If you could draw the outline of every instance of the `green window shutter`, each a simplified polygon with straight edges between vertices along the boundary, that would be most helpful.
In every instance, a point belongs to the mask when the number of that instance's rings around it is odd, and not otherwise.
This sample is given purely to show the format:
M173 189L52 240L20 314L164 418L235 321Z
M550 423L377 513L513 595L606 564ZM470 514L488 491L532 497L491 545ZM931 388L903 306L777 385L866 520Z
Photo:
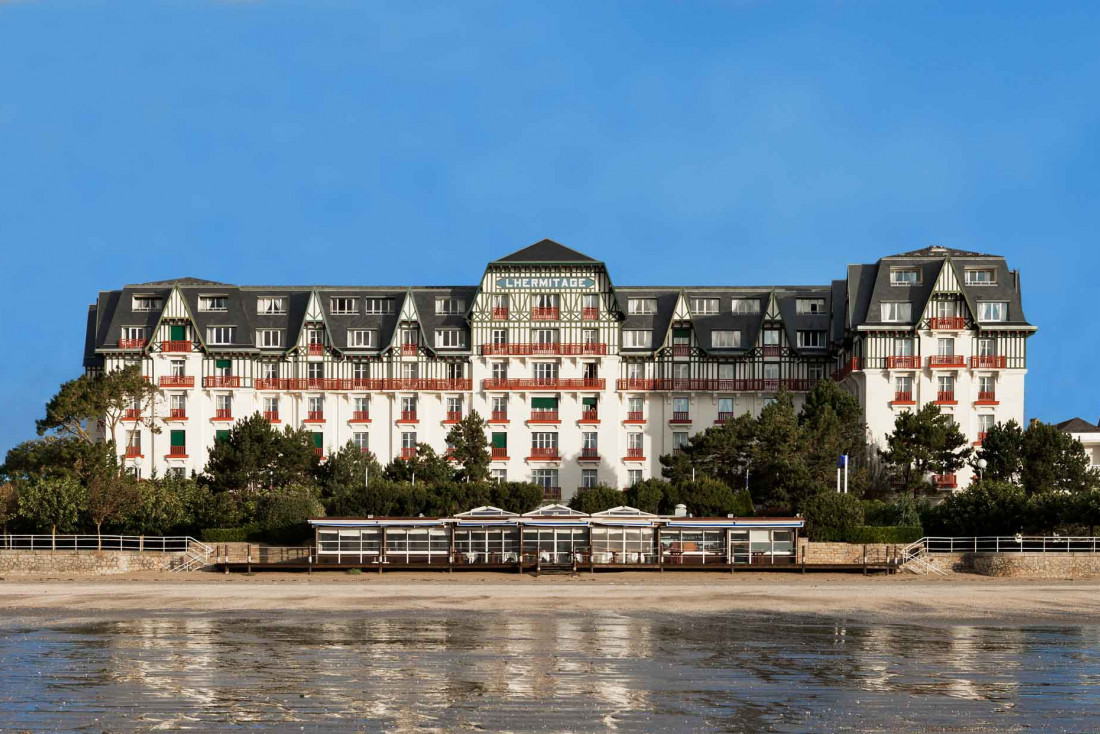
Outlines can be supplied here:
M182 447L186 445L186 438L185 440L186 432L183 430L172 430L170 436L170 445L174 447Z
M186 339L186 328L182 325L170 325L170 339L173 341L182 341Z
M494 432L492 435L492 448L507 448L507 433L503 432Z
M597 397L583 397L582 400L582 406L593 409L597 407Z
M673 328L673 337L677 339L690 339L691 333L691 328Z
M231 366L231 360L227 359L219 359L215 361L215 365L217 369L229 369Z
M540 398L532 398L531 404L531 408L537 410L556 410L558 407L558 399L554 397L542 397Z
M323 448L323 433L317 432L312 433L313 444L315 448Z
M229 430L222 430L217 430L215 437L216 441L226 439L228 439L230 431Z

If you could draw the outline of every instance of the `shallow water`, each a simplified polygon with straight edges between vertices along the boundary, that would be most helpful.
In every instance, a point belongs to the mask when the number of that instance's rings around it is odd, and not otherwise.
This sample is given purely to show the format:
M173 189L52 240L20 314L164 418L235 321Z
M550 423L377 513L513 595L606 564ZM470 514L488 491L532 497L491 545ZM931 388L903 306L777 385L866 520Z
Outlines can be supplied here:
M1100 626L936 626L873 623L820 616L746 615L404 613L400 615L292 612L287 614L159 615L108 621L25 620L0 624L0 730L86 729L90 731L165 728L318 730L456 729L582 731L604 730L845 731L905 730L944 731L1088 731L1100 728Z

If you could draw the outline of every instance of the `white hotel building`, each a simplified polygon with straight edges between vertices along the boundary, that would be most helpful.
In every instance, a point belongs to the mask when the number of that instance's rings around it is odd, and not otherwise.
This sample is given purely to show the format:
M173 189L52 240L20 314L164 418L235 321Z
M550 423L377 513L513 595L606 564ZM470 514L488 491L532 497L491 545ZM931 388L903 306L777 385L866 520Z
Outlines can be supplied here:
M1022 421L1027 337L1036 331L1023 316L1018 275L999 257L933 247L847 268L847 277L822 286L614 287L604 264L547 239L490 263L479 285L444 287L235 286L192 279L147 283L101 293L88 312L85 369L95 372L136 364L162 392L152 409L123 421L116 439L126 464L142 475L202 472L211 444L238 419L259 411L273 423L309 429L321 456L351 440L386 462L426 443L443 453L449 426L474 409L488 420L496 478L535 481L547 488L547 497L568 499L580 488L601 482L621 487L660 474L659 456L673 451L693 434L742 412L757 413L785 385L799 403L816 380L836 379L860 399L873 440L882 442L898 412L936 401L975 443L993 422ZM967 475L936 478L944 489L966 486Z

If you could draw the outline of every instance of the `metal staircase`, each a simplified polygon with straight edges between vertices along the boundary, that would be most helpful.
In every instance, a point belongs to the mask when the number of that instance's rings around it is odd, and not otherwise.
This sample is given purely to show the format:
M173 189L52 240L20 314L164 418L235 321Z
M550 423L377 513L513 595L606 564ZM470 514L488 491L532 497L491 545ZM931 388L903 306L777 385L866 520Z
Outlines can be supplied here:
M171 568L172 572L186 572L200 569L208 565L210 556L213 552L212 548L188 536L185 550L178 565Z
M949 575L935 564L928 555L927 538L921 538L902 549L900 553L900 562L899 567L915 574L926 574L930 573L942 576Z

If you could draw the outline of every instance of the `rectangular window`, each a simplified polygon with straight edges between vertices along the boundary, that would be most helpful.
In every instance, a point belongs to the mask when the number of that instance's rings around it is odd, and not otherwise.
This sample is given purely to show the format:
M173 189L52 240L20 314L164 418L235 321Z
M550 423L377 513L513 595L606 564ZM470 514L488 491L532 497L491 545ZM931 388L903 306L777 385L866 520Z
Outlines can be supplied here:
M719 299L715 298L692 298L690 301L690 309L693 314L701 315L716 314L719 312Z
M685 413L689 412L689 399L686 397L673 397L673 413Z
M391 298L366 298L364 302L364 313L376 315L381 314L390 314L394 312L394 300Z
M994 425L994 414L978 414L977 418L978 426L978 430L980 434L986 434L991 430Z
M980 301L978 302L979 321L988 322L1002 322L1007 320L1008 312L1008 302Z
M273 362L264 362L260 364L261 377L265 379L278 379L278 364Z
M955 352L954 346L956 341L952 338L939 338L937 341L937 352L938 356L954 356Z
M942 375L938 377L938 389L940 393L954 393L955 377L951 376Z
M348 348L376 348L377 344L377 331L369 329L352 329L347 332Z
M507 432L493 432L491 435L491 448L505 450L507 449Z
M912 394L912 386L913 384L912 377L906 375L902 376L897 376L895 379L895 392L911 396ZM912 399L910 396L905 399Z
M535 344L545 345L556 344L560 342L559 330L555 329L536 329L532 331Z
M216 409L219 413L223 412L228 415L231 415L232 407L232 396L228 395L220 394L216 396Z
M894 341L894 351L893 356L909 357L914 356L914 340L911 338L896 338Z
M908 302L883 302L881 305L881 319L883 322L900 323L911 323L911 318L912 305Z
M643 365L637 362L627 363L627 377L632 380L641 379L643 378Z
M436 299L435 308L436 306L436 314L441 315L465 314L466 307L464 299L458 298L453 298L441 297Z
M639 450L643 449L643 433L636 431L627 433L627 445L628 449Z
M279 329L259 329L257 332L257 346L260 348L279 348L283 346L283 331Z
M672 437L673 451L682 451L688 444L689 434L686 432L673 432Z
M657 313L657 298L628 298L628 313L632 315L648 315Z
M134 296L132 302L132 310L136 312L146 312L158 310L162 309L163 303L162 298L153 296Z
M533 367L534 377L540 380L550 380L558 378L558 365L554 363L538 362L540 363L534 363Z
M492 412L495 414L507 415L507 405L508 401L506 397L500 396L494 396L492 399Z
M219 377L226 377L232 375L232 360L228 359L217 359L215 362L215 374Z
M414 396L406 396L401 398L401 409L403 413L416 413L417 409L417 398Z
M324 364L321 362L312 362L307 365L307 375L310 380L320 380L324 378Z
M228 297L220 295L213 295L211 296L199 296L198 303L198 310L205 312L223 312L227 311Z
M324 345L324 333L323 329L312 328L307 330L307 344Z
M628 409L628 413L641 414L643 411L644 402L642 398L638 397L629 397L627 403Z
M364 380L369 378L369 367L368 363L362 362L354 362L352 365L352 378L358 380Z
M543 449L556 449L558 445L558 434L554 432L532 432L532 448Z
M780 375L780 368L778 364L771 363L767 363L763 365L764 380L778 380Z
M509 296L506 294L493 294L490 299L490 307L496 312L502 311L506 313L509 308Z
M508 344L508 332L504 329L495 329L491 331L491 342L493 345L500 346Z
M502 380L507 379L508 375L507 364L506 362L494 362L491 366L492 379L497 380Z
M979 378L979 393L986 393L991 395L995 393L995 379L991 376L983 376Z
M415 449L417 445L417 436L416 432L403 432L401 435L401 447L404 449Z
M996 284L996 277L994 269L965 269L965 281L966 285L983 286Z
M492 481L499 483L503 483L507 481L507 471L503 468L495 468L490 470L490 477Z
M364 396L358 396L353 399L353 412L368 414L369 412L369 398Z
M211 345L230 345L234 343L236 327L228 326L220 326L218 327L209 327L207 330L207 342Z
M309 413L323 413L324 409L324 400L323 396L313 396L308 398L307 403Z
M718 366L718 376L720 380L730 380L735 379L735 365L731 363L720 363Z
M588 488L595 487L598 481L596 469L582 469L581 488Z
M729 397L724 397L718 399L718 411L720 416L725 415L731 415L734 411L734 399Z
M732 300L732 310L734 314L759 314L761 309L760 300L752 298L737 298Z
M260 315L286 315L286 299L283 297L259 297L257 300L257 313Z
M170 374L174 377L182 377L186 376L186 362L183 360L172 360L170 363Z
M330 310L333 315L357 315L359 311L358 299L349 297L334 297L330 299Z
M765 329L763 332L763 342L764 346L778 346L780 343L780 331L777 329Z
M628 477L628 486L632 487L644 480L642 470L636 469L631 469L627 471Z
M825 366L818 364L810 364L807 369L807 375L810 380L823 380L825 377Z
M535 294L533 300L535 308L542 309L559 309L560 297L558 294L547 294Z
M629 349L649 349L652 345L652 331L648 330L623 330L623 347Z
M598 335L599 333L597 329L584 329L582 332L582 343L585 345L593 345L598 343Z
M952 299L934 300L934 312L936 317L941 318L956 318L959 314L959 305L958 301Z
M140 341L144 341L146 338L146 331L145 327L123 326L121 334L123 340Z
M796 312L799 314L825 314L825 298L804 298L796 300Z
M801 330L797 332L798 344L799 348L826 348L826 332L823 330Z
M732 330L711 330L712 348L740 348L741 344L741 332Z
M691 365L687 363L675 363L673 366L673 376L675 380L687 380L690 378L691 370Z
M447 397L447 412L450 414L456 413L461 414L462 412L463 401L461 397Z
M977 341L978 355L981 356L986 357L995 355L995 351L994 340L989 338L982 338Z
M184 414L186 410L186 394L178 393L170 395L170 409L173 411L179 411Z
M279 412L279 399L276 397L265 397L263 403L263 408L265 413L277 416Z
M532 482L546 489L558 487L558 469L536 469L532 471Z
M598 445L597 442L597 432L582 432L582 447L586 452L590 452L594 454L597 450Z
M170 446L175 447L186 447L186 432L183 430L172 430L170 434Z
M914 268L892 268L890 274L892 285L900 285L909 286L921 283L921 270Z
M369 434L366 432L355 432L353 435L353 442L360 450L364 452L369 450Z

